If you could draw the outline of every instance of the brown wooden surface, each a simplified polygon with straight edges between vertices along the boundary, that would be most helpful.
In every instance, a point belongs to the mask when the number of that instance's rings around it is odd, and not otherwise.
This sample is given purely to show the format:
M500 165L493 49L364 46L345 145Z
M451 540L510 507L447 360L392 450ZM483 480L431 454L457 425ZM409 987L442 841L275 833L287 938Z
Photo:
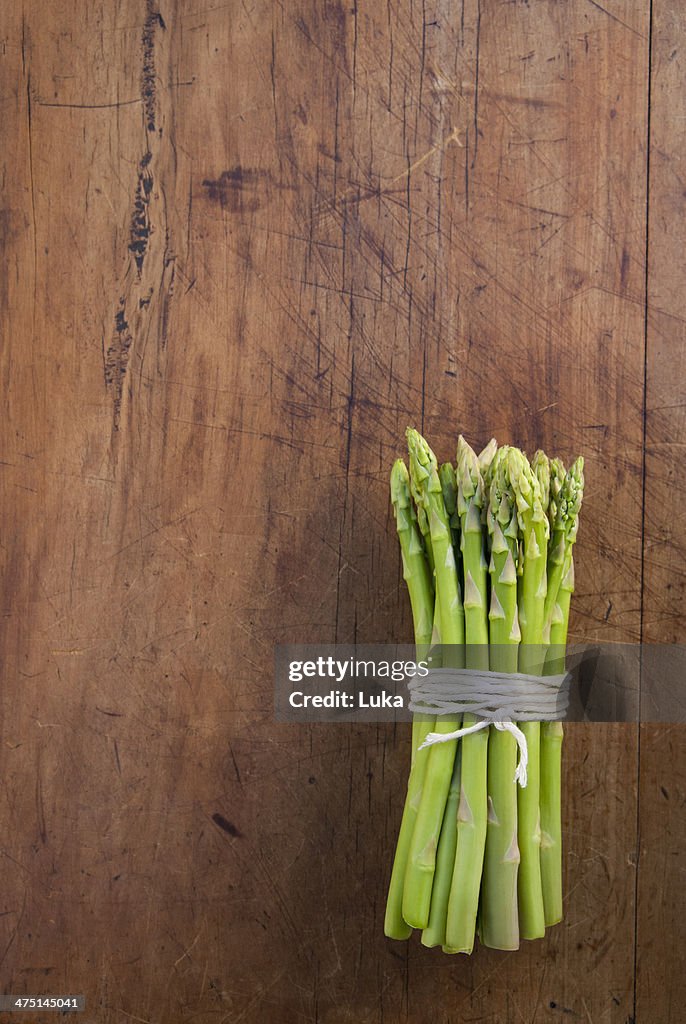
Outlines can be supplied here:
M648 304L646 367L646 455L644 612L643 633L646 642L683 643L686 576L681 568L685 548L683 530L685 490L683 472L686 443L686 329L686 303L683 284L683 222L686 211L686 62L683 11L663 1L654 5L652 43L651 138L648 267ZM683 941L686 916L686 867L684 859L686 824L686 731L683 727L641 726L640 763L640 854L638 878L637 963L637 1020L680 1020L686 998L686 981L677 944Z
M406 728L277 726L270 706L275 641L409 639L410 623L387 500L387 472L409 421L423 428L443 458L451 456L457 432L587 455L588 486L579 546L574 633L587 638L678 640L683 634L683 409L684 17L675 1L533 3L204 2L9 0L0 13L2 332L3 679L0 700L0 982L3 992L84 992L95 1022L509 1022L575 1021L659 1024L684 1020L679 946L684 940L684 737L679 728L569 727L565 761L566 919L543 940L510 955L481 949L469 960L383 940L383 906L410 751Z

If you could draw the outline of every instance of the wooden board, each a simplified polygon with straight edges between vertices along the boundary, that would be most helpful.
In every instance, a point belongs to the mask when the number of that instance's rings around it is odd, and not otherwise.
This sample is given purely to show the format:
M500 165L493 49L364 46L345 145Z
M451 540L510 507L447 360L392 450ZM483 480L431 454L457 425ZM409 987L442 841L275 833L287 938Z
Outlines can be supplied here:
M684 352L686 313L680 269L683 238L680 228L686 201L686 185L682 173L686 150L686 81L683 16L676 6L662 2L654 4L651 63L651 132L646 373L646 487L645 495L643 636L647 643L684 643L684 599L686 583L679 568L685 556L682 523L685 496L682 452L686 443L684 372L686 368ZM640 844L637 935L637 1019L678 1020L686 995L686 981L681 970L686 902L683 811L686 786L686 734L683 726L646 725L641 728L640 757Z
M565 4L306 2L50 3L28 0L0 12L3 291L2 562L3 581L0 816L4 826L0 958L4 992L85 992L92 1021L452 1022L591 1021L650 1024L651 972L679 927L679 918L654 917L657 860L636 889L637 815L647 864L665 809L650 798L662 768L638 779L639 737L623 727L569 728L566 750L566 920L543 941L506 955L483 950L460 960L382 939L383 905L410 754L406 729L277 726L271 708L273 644L282 640L407 640L411 630L387 500L387 472L409 421L423 428L443 457L451 456L457 433L587 455L588 488L579 548L575 635L637 640L641 629L642 535L669 522L643 516L649 5L572 0ZM659 503L669 490L661 444L675 439L672 413L649 414L646 493ZM654 82L668 82L652 131L667 134L674 78L655 78L684 29L663 3L653 58ZM653 345L648 380L648 411L674 400ZM652 235L650 272L675 267L675 235ZM667 339L680 308L656 299L650 330ZM684 833L675 804L669 849L679 850ZM646 594L659 594L663 578L646 575Z

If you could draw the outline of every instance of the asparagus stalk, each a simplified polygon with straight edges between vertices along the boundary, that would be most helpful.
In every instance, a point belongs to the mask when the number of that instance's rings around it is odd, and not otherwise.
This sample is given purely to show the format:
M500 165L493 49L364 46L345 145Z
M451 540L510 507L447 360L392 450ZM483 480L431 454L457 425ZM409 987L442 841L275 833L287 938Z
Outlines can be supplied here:
M481 938L485 945L496 949L515 950L519 945L517 881L520 858L517 836L517 794L514 779L518 753L516 740L510 733L491 728L488 753L488 821L481 900ZM491 466L487 522L490 545L491 604L489 613L490 631L490 666L493 671L517 672L520 631L518 620L516 559L518 554L518 526L513 494L507 472L507 448L501 448Z
M446 924L446 948L453 951L469 953L473 950L487 828L487 757L489 730L484 729L462 738L461 755L460 799L457 820L457 842ZM465 655L467 667L488 670L487 567L483 551L482 514L484 507L484 486L477 455L461 435L457 451L458 510L461 527L460 539L464 576ZM463 726L467 727L477 723L474 715L463 715Z
M419 658L424 658L428 652L433 626L433 585L430 571L418 527L417 519L411 498L409 486L409 474L405 462L399 458L393 466L391 474L391 496L396 522L396 527L400 543L403 568L403 577L407 585L411 605L417 654Z
M434 875L428 924L423 930L421 941L427 947L444 946L447 908L452 876L457 835L457 813L459 797L460 753L458 746L454 762L453 773L444 812L436 857L436 867ZM438 468L445 508L450 522L453 551L456 561L459 585L461 555L459 549L460 523L457 511L457 487L454 467L449 463L444 463ZM433 665L436 667L435 655Z
M433 589L434 562L428 518L421 497L421 490L415 477L410 474L409 479L410 493L414 503L412 507L422 539L428 563ZM417 750L435 724L435 720L433 716L414 715L412 729L412 754L413 760ZM438 593L434 590L433 613L433 626L431 638L431 643L436 646L440 645L440 629L438 599ZM434 666L439 667L439 656L434 654Z
M431 640L433 620L433 590L430 572L410 495L408 470L403 460L396 460L391 472L391 498L401 550L403 572L411 602L418 661L425 656ZM433 727L433 717L416 715L413 724L413 754L406 797L389 887L385 919L385 934L390 938L407 939L411 933L411 929L402 918L402 897L407 859L428 760L427 752L417 750Z
M570 551L569 560L565 567L565 571L560 586L555 610L553 614L551 629L550 660L546 659L546 666L550 665L551 669L550 674L558 674L564 670L564 650L567 640L571 598L574 591L574 568L573 557Z
M454 467L449 463L443 463L439 470L439 476L444 503L450 524L450 532L456 566L456 571L458 583L458 592L460 592L461 566L460 537L460 522L457 510L457 486ZM433 642L438 648L438 656L440 659L440 611L437 607L434 614L434 633ZM461 604L458 615L463 616ZM436 601L438 601L438 591L436 591ZM434 668L438 666L434 660Z
M544 608L547 587L546 564L549 523L542 506L540 484L524 454L514 447L508 454L509 474L513 488L519 524L521 572L519 611L521 642L519 653L519 671L531 674L542 673ZM518 878L519 923L521 937L528 939L543 937L545 929L540 860L541 828L540 819L540 722L518 723L528 742L528 785L518 791L518 839L521 857Z
M562 893L561 767L561 759L564 730L562 722L551 722L542 724L541 735L541 871L545 926L554 925L562 919L563 902ZM564 671L564 649L566 642L570 602L574 586L573 562L570 557L568 568L560 585L554 618L550 633L551 643L550 653L558 652L557 656L546 661L545 670L547 674L557 674Z
M408 472L410 494L414 502L413 509L418 527L425 547L431 575L433 579L434 567L434 561L430 535L429 522L422 496L421 482L416 473ZM413 465L410 461L410 469Z
M460 546L463 558L464 572L464 605L466 656L467 667L488 670L487 582L487 564L484 556L482 522L485 512L484 483L476 454L461 435L458 440L457 459L457 509L460 520Z
M573 558L572 549L576 538L584 483L582 458L578 458L565 476L556 501L556 513L553 531L551 535L548 574L548 592L546 598L546 626L550 643L546 659L545 672L551 674L564 671L564 648L566 644L571 596L574 588ZM541 870L545 923L547 927L562 920L561 809L561 751L564 732L562 722L543 723L541 730Z
M436 865L431 896L430 912L427 927L423 929L421 941L426 947L446 946L446 930L447 910L452 882L457 838L457 820L460 792L461 758L461 749L458 745L454 762L453 772L444 812L436 859Z
M449 520L444 503L436 458L429 446L417 431L410 428L407 433L410 462L410 475L418 506L422 508L428 523L434 562L435 581L444 663L462 667L460 654L464 640L464 615L461 601ZM427 927L429 917L438 843L454 765L457 741L450 741L430 747L424 783L411 842L403 892L402 915L407 924L422 929ZM459 721L442 716L436 720L435 731L449 733L459 728Z
M540 794L541 812L541 873L545 926L552 926L562 919L561 806L561 758L564 730L561 722L544 723L541 732L541 790Z

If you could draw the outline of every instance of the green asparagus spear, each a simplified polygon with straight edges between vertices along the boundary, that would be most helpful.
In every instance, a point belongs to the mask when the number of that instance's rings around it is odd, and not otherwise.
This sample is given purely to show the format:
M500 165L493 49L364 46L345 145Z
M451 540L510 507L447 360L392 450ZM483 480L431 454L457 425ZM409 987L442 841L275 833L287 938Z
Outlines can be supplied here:
M433 582L418 528L417 517L412 504L409 486L409 475L406 464L401 458L394 463L391 474L391 499L396 520L396 526L401 548L404 579L407 585L412 610L417 657L424 658L428 652L433 624Z
M446 930L447 910L452 881L457 839L457 818L460 793L461 749L458 745L454 763L452 778L444 812L436 859L436 867L431 896L431 906L427 927L423 929L421 941L426 947L446 946Z
M413 499L417 523L425 549L433 587L434 567L433 551L431 541L428 517L425 510L421 495L421 489L415 477L410 474L410 492ZM433 730L435 719L431 716L431 728L427 729L429 722L428 716L422 715L413 715L412 744L413 757L428 733ZM438 592L434 589L433 614L433 626L431 638L431 643L438 648L440 644L440 613L438 603ZM434 667L439 667L440 657L434 653L433 660Z
M446 924L446 948L453 951L469 953L473 950L487 827L487 758L489 729L483 729L462 738L460 796L457 820L457 842ZM470 445L460 435L457 452L458 511L461 527L460 541L463 561L464 581L465 653L467 668L488 670L487 568L483 548L482 515L484 511L484 485L477 457ZM472 715L463 715L463 727L475 725L477 718Z
M435 582L444 662L461 668L460 654L464 641L464 614L461 601L449 520L444 503L436 458L429 446L417 431L410 428L407 433L410 462L410 475L415 494L428 522L434 561ZM430 748L424 784L411 843L404 887L402 911L404 920L413 927L425 928L428 924L439 837L454 766L456 744L454 740L434 745ZM449 733L459 728L459 721L444 716L437 718L435 732Z
M457 812L459 797L460 755L459 744L454 761L453 774L444 812L436 857L436 866L432 889L430 911L427 927L423 929L421 941L427 947L444 946L447 908L451 883L457 837ZM444 503L451 527L451 535L459 582L461 557L459 546L460 524L457 508L457 487L454 467L449 463L444 463L438 468ZM433 665L437 668L435 651Z
M410 495L408 470L403 460L396 460L391 472L391 496L401 550L404 578L407 585L411 603L418 661L425 657L431 640L433 612L433 589L431 576ZM403 812L389 888L385 919L385 933L389 938L404 939L410 936L411 929L402 918L402 897L407 859L428 759L428 751L416 751L433 727L434 720L425 716L415 716L413 727L413 759L408 780L407 798Z
M422 943L427 946L445 946L445 938L447 909L452 881L454 858L457 839L457 813L459 801L459 782L461 771L461 752L458 744L450 790L446 804L438 847L431 902L429 921L422 934ZM460 522L457 506L457 487L454 467L449 463L444 463L439 470L445 506L450 522L458 575L458 587L461 574L462 555L459 548Z
M517 743L511 733L492 728L489 740L488 763L488 824L481 901L481 938L485 945L496 949L515 950L519 945L517 881L520 858L517 834L517 788L514 779L518 753ZM487 521L490 544L491 603L489 612L490 630L490 666L493 671L517 673L520 630L518 621L516 560L518 555L518 525L513 493L507 471L508 465L507 448L500 448L491 475Z
M546 567L549 523L542 506L540 484L524 454L514 447L509 454L509 473L513 488L519 523L521 571L519 611L521 642L519 653L519 671L530 674L542 673L543 648L544 606L547 586ZM520 935L527 939L543 937L545 929L540 860L540 722L520 722L519 726L526 738L528 749L528 785L518 791L518 839L521 857L518 878L518 894Z
M546 597L546 625L550 642L545 668L546 673L556 674L564 671L564 647L566 643L571 595L574 587L573 559L572 550L577 534L580 508L583 495L583 460L580 456L573 464L564 479L556 502L557 508L553 532L551 536L548 575L548 593ZM545 921L547 927L562 920L561 751L564 732L561 721L542 724L541 733L541 871Z

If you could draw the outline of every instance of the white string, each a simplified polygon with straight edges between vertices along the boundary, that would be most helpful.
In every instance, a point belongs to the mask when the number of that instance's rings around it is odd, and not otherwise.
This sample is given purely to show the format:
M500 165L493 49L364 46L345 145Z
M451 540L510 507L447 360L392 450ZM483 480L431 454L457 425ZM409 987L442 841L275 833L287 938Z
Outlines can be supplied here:
M523 789L527 786L528 747L526 737L516 724L510 721L490 721L482 719L476 723L470 726L462 728L450 733L429 733L424 741L418 748L420 750L433 745L450 741L479 731L492 725L500 731L507 731L511 733L517 742L519 750L519 755L513 782L518 782Z
M480 716L480 721L448 733L429 733L419 749L455 740L493 725L499 730L510 732L517 741L519 753L514 779L524 789L527 785L528 749L526 738L514 721L554 721L564 717L568 704L570 674L536 676L519 673L504 673L466 669L431 669L427 675L415 677L408 682L411 697L408 709L414 712L458 716L466 713Z
M470 669L438 668L429 670L425 675L412 677L408 682L410 697L409 710L437 715L447 714L455 716L465 712L494 720L530 721L553 721L564 717L568 706L570 673L547 676L496 672Z

